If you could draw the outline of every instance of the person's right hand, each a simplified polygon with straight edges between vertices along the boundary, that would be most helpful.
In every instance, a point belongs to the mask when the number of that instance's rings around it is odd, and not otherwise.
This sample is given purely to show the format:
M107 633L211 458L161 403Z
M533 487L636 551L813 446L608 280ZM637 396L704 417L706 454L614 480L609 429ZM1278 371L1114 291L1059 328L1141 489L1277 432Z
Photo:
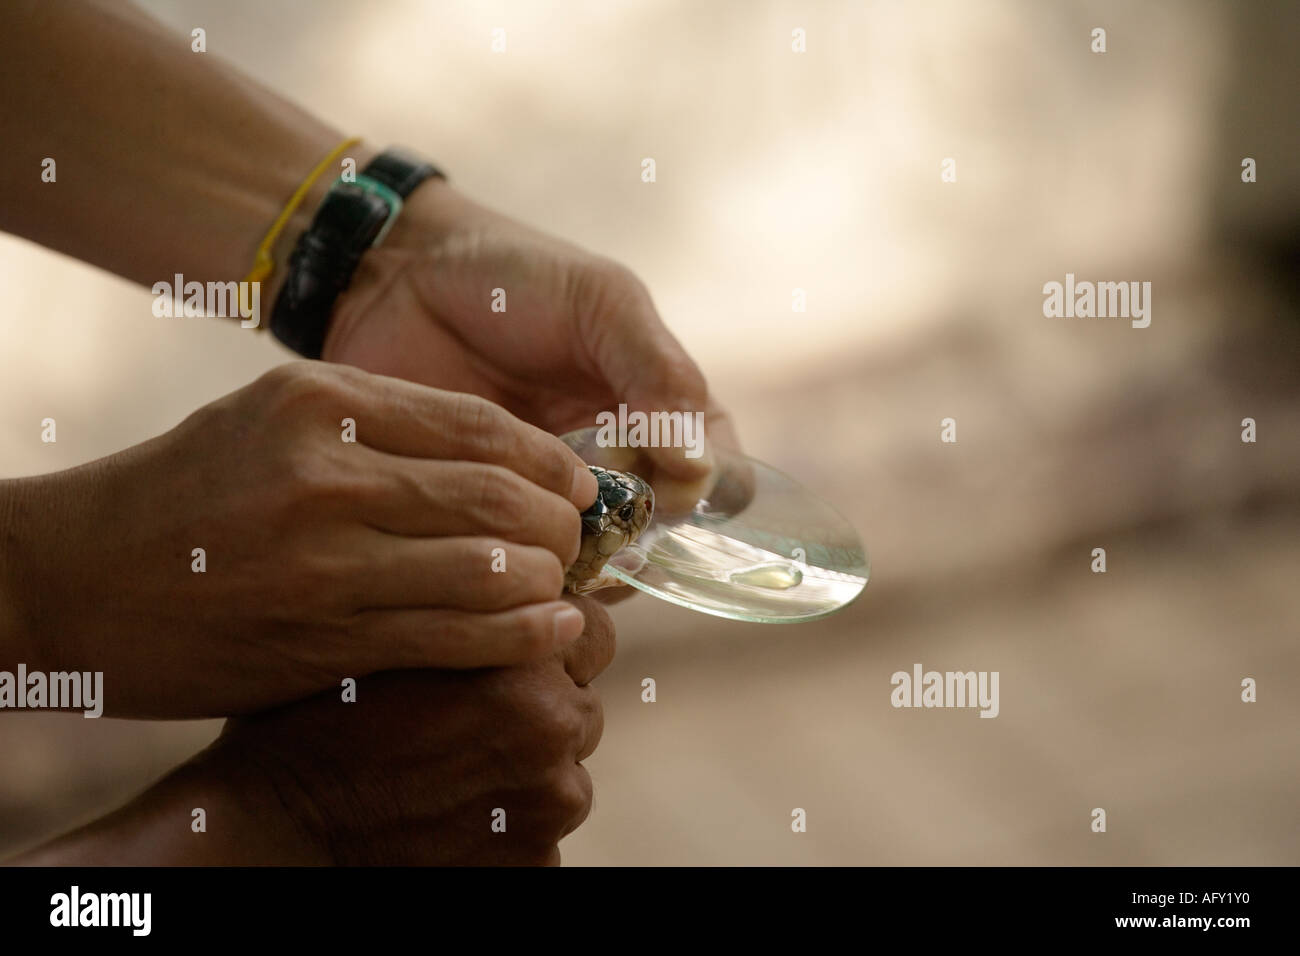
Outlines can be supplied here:
M295 363L275 369L251 385L195 412L171 432L109 458L65 472L13 482L4 558L17 604L10 611L28 648L28 669L104 671L105 712L117 716L193 717L245 713L340 685L340 679L392 668L500 666L543 658L580 635L583 616L560 598L564 570L579 554L580 513L596 496L596 480L564 443L484 400L324 363ZM355 421L355 442L344 442L344 418Z

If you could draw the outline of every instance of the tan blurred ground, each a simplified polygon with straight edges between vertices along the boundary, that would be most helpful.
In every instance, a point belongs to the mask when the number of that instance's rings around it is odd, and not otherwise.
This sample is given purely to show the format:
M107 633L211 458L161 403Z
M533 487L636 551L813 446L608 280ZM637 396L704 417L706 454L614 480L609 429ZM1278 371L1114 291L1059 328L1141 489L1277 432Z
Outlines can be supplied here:
M1299 215L1292 7L1230 4L846 3L520 3L148 3L181 31L205 25L210 47L348 129L409 144L441 160L463 188L526 220L614 256L636 268L738 419L747 447L837 503L865 536L874 578L857 605L826 622L779 628L718 621L642 598L618 608L620 656L599 683L607 705L605 740L589 764L598 789L591 821L563 845L568 863L1129 863L1200 864L1300 863L1300 653L1296 646L1300 565L1300 377L1296 299L1266 264L1264 241L1295 236ZM146 291L0 237L0 475L28 474L73 465L147 438L286 357L275 346L228 326L152 318ZM153 724L12 713L0 720L0 853L61 829L122 799L211 737L215 724ZM1000 670L1002 715L891 709L889 675L917 662L938 670ZM1082 278L1152 281L1153 322L1143 331L1116 320L1043 319L1041 285L1070 271ZM36 422L58 418L59 444L40 445ZM1260 183L1239 183L1240 158L1259 159ZM1091 27L1107 28L1110 53L1088 53ZM959 443L939 443L939 420L957 418ZM1259 703L1239 702L1242 677L1259 679ZM1089 833L1091 808L1108 809L1109 833ZM793 27L808 29L808 54L788 52ZM639 182L641 157L657 158L659 182ZM1089 572L1091 548L1107 548L1109 573ZM939 161L957 158L958 183L939 183ZM1259 443L1239 442L1241 418L1258 420ZM508 54L488 52L494 26L507 28ZM791 808L808 810L809 833L790 833ZM642 677L657 679L659 702L640 703ZM808 313L790 313L794 286L808 289Z

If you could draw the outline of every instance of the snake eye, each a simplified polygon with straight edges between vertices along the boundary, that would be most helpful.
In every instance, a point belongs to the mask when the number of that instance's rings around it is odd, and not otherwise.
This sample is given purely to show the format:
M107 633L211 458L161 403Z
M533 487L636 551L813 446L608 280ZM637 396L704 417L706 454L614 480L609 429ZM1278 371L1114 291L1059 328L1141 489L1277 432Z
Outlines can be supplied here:
M634 506L631 504L627 504L620 509L617 516L623 521L629 521L632 519L634 512Z

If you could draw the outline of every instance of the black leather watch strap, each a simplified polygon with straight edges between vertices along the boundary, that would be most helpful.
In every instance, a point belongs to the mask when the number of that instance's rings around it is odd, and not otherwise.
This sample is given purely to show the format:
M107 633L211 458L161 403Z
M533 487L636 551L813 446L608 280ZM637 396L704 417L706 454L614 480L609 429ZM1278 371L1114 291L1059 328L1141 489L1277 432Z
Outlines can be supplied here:
M429 177L446 178L435 166L394 148L381 153L369 163L354 183L339 181L333 184L317 211L308 230L301 235L289 259L287 277L273 307L270 328L282 343L307 358L320 359L335 302L349 284L364 253L377 241L411 192Z
M276 299L271 322L272 332L288 347L308 358L320 358L329 318L336 300L349 283L360 260L389 219L391 207L382 197L349 183L336 183L316 213L311 226L300 238L290 257L287 279Z
M365 168L362 174L383 183L404 199L420 184L430 177L446 178L438 168L414 155L398 148L391 148L377 155Z

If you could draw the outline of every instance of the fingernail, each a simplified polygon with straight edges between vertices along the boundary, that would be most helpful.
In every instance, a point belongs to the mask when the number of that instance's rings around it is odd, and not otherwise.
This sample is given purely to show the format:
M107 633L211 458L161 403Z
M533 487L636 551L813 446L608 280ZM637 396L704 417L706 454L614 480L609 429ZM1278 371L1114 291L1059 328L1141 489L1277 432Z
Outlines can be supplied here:
M581 635L585 627L585 617L579 610L571 606L566 606L565 608L556 612L553 619L554 637L557 643L569 643Z
M569 497L577 507L584 510L592 505L596 499L598 492L598 482L587 466L575 466Z

